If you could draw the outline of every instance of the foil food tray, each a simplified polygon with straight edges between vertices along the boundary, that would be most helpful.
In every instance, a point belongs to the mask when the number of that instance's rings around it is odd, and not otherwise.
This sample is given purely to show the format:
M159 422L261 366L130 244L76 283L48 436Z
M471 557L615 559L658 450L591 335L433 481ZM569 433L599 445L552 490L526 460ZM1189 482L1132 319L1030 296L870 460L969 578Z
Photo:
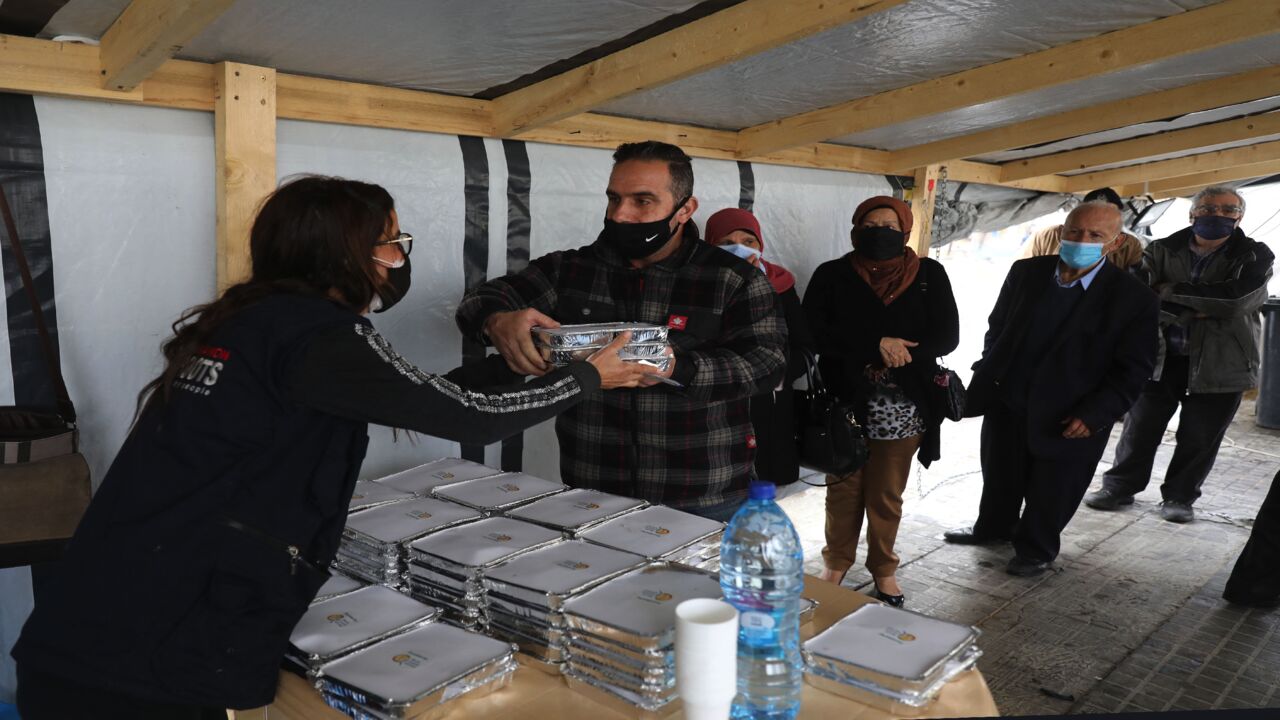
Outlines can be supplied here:
M723 596L719 580L715 575L699 570L665 562L656 562L612 580L565 603L563 610L565 626L642 651L656 652L673 644L676 624L675 608L682 601L697 598L719 599Z
M312 670L323 664L389 637L430 623L440 615L440 609L423 603L381 586L371 586L312 605L295 626L290 636L290 654Z
M669 697L651 697L622 688L613 686L581 669L566 665L564 672L565 683L573 690L626 716L645 720L661 718L674 713L680 709L680 703L671 702L677 697L673 694Z
M558 328L535 327L531 330L536 344L549 348L558 349L581 347L602 347L609 344L620 333L627 331L632 333L629 344L659 343L666 344L668 340L668 328L664 326L640 323L611 322L605 323L563 325Z
M640 361L655 362L667 359L671 356L671 346L665 343L636 343L632 342L622 347L618 352L619 358L624 361ZM578 346L571 348L542 348L542 354L547 361L560 367L576 360L586 360L608 344L601 345Z
M629 658L599 650L593 645L571 642L565 647L569 662L588 662L598 667L617 673L622 677L633 678L636 687L644 686L665 687L671 686L675 682L674 657L674 648L667 654L672 660L671 664L664 662L640 665L633 663Z
M539 608L558 611L567 599L642 565L646 561L641 556L577 540L568 540L518 556L491 568L485 572L482 582L489 594L499 594Z
M702 554L711 548L718 548L725 527L723 523L660 505L655 505L606 522L581 534L582 539L605 546L642 555L652 560L679 558Z
M604 522L648 506L647 501L586 489L572 489L507 511L508 516L560 530L570 537L575 537L578 533Z
M503 473L503 474L435 487L434 494L438 497L479 510L489 512L501 512L569 489L565 485L523 473Z
M356 513L374 507L413 498L413 494L404 492L369 480L360 480L355 483L353 494L348 505L348 513Z
M366 548L392 552L399 550L398 546L439 530L483 518L482 514L474 509L436 498L417 498L370 509L349 518L343 532L344 542L350 541Z
M500 474L502 470L458 458L444 458L376 480L381 484L422 497L430 496L435 487Z
M973 668L982 653L976 646L971 646L968 650L950 661L937 681L923 692L906 694L893 691L846 676L832 677L812 668L806 669L805 678L807 683L827 692L851 699L897 716L910 717L924 713L944 686L961 673Z
M410 544L412 563L464 578L475 578L485 569L521 554L562 541L560 532L537 525L503 517L493 517L433 533Z
M359 581L341 573L332 573L329 579L321 586L311 604L319 602L343 595L366 586L366 583Z
M322 667L319 688L329 696L389 718L415 718L460 696L506 686L517 667L511 645L479 634L440 624L433 624L372 646Z
M627 689L638 694L647 695L658 698L674 693L676 679L673 672L670 676L656 675L638 675L615 664L600 662L588 655L581 653L576 654L569 650L567 662L571 668L585 672L613 686Z
M932 618L918 613L878 604L869 604L861 607L803 644L802 651L810 672L865 689L880 689L904 698L916 698L925 703L937 689L943 676L954 671L955 660L969 654L981 632L977 628Z

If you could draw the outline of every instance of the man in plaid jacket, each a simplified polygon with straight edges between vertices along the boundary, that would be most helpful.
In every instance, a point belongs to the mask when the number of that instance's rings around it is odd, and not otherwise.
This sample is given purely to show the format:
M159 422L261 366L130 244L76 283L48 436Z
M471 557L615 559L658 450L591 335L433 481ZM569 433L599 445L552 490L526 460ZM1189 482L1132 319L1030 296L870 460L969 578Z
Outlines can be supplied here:
M595 243L575 250L554 252L532 261L526 270L485 283L467 293L457 310L457 323L465 335L492 343L516 373L539 376L550 370L533 344L530 331L533 326L621 321L666 325L675 356L664 376L682 388L653 379L646 387L595 394L557 418L562 477L567 484L645 499L726 521L744 499L752 470L755 442L749 414L749 397L777 386L785 367L786 328L775 310L775 293L763 273L741 259L701 241L691 218L697 208L690 157L673 145L652 141L620 145L608 186L604 229Z

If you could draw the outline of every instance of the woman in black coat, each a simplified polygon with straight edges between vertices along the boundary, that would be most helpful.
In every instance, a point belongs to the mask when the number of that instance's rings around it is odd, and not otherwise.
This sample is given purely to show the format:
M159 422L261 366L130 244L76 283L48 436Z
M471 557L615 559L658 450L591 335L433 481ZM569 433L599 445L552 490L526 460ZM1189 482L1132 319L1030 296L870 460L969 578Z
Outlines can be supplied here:
M817 342L822 375L837 396L852 403L868 436L869 458L862 470L842 478L827 476L825 579L839 583L853 564L864 515L868 521L868 556L865 563L875 582L874 595L897 607L905 601L895 575L899 560L893 549L901 517L902 499L915 455L925 467L939 457L939 429L943 415L936 405L935 377L940 370L936 359L951 352L958 345L958 314L947 274L937 261L919 257L904 243L913 223L909 206L893 197L877 196L862 203L853 214L853 252L817 267L802 303Z
M777 264L765 261L762 256L764 247L763 237L758 220L748 210L729 208L714 213L706 223L706 241L739 256L765 273L776 293L777 307L785 322L788 336L788 355L785 377L775 389L752 397L750 413L756 444L755 469L757 477L778 485L790 485L799 479L799 463L795 438L793 382L805 373L804 353L814 353L814 345L795 285L795 279L791 272Z

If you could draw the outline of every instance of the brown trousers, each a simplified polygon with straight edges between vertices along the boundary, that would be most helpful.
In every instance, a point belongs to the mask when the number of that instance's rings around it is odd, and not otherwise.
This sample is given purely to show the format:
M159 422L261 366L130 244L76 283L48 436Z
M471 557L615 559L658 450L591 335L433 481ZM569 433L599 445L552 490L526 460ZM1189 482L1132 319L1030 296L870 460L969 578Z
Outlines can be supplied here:
M864 514L867 520L868 551L865 565L874 578L894 576L900 560L894 548L902 513L903 497L908 481L913 459L922 439L921 434L909 438L897 440L868 440L868 459L863 468L841 480L837 477L828 475L826 501L825 546L822 553L827 569L845 572L855 563Z

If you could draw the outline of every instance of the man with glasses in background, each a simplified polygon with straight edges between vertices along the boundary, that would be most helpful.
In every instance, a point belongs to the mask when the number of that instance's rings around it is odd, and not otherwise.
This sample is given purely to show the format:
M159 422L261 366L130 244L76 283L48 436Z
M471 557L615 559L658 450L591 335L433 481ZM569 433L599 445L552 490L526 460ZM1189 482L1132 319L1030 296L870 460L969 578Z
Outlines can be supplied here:
M1161 487L1161 518L1181 524L1194 520L1193 504L1201 494L1200 488L1214 464L1221 443L1241 400L1242 392L1257 385L1260 361L1261 307L1266 298L1275 255L1265 245L1246 236L1239 227L1246 202L1233 188L1207 187L1193 197L1190 227L1147 245L1141 266L1134 272L1161 296L1161 348L1155 372L1125 421L1112 468L1103 475L1103 488L1086 496L1085 505L1098 510L1114 510L1133 503L1134 495L1146 489L1166 426L1180 404L1181 411L1174 452Z

